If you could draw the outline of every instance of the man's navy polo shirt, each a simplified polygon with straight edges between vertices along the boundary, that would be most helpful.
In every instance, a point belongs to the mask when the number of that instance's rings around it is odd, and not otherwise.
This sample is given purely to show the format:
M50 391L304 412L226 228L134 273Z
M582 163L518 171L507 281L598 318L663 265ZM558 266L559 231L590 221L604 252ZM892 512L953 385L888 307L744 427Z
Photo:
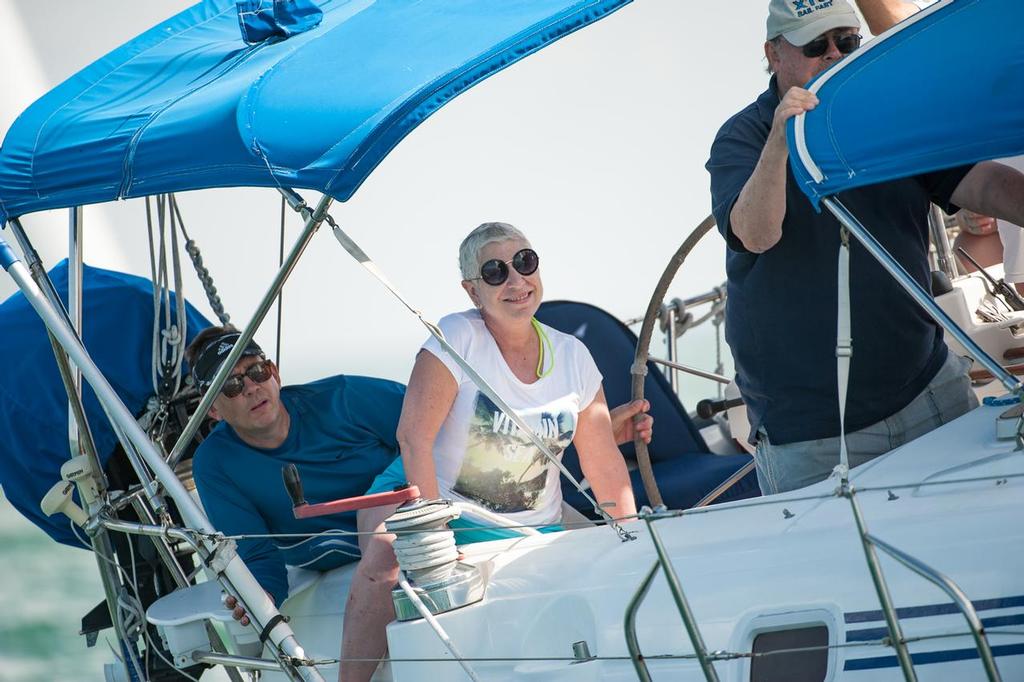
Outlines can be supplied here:
M751 419L751 440L762 425L774 445L833 437L839 434L836 359L838 222L829 212L816 212L787 169L786 211L780 242L761 255L747 251L731 230L729 218L734 203L753 172L769 134L779 98L773 76L768 89L757 100L727 121L717 134L706 169L710 172L714 218L727 242L728 303L726 317L726 338L734 357L738 383ZM850 275L853 349L846 415L846 431L855 431L880 421L905 407L921 392L942 366L947 352L941 329L856 241L851 239ZM972 167L968 166L846 191L838 197L922 286L929 287L927 218L931 201L953 212L949 197Z

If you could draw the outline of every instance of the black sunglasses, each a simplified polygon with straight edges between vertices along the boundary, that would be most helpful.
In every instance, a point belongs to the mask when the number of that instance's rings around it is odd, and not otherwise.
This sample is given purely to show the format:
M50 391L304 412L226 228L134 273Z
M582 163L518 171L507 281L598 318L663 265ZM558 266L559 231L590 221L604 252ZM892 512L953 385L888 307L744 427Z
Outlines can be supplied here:
M481 265L480 276L472 279L480 279L489 285L496 286L503 284L508 278L509 274L508 263L521 275L526 276L533 274L539 268L539 256L535 251L529 248L519 250L508 262L497 259L488 260Z
M266 382L272 375L272 369L273 363L269 360L261 360L251 365L242 373L231 374L226 380L221 389L221 393L227 398L231 399L241 395L244 389L244 378L248 377L254 384L260 384Z
M808 58L819 58L828 51L830 40L829 34L825 34L802 46L802 54ZM847 55L858 49L861 44L862 36L858 34L846 34L831 39L834 43L838 51L843 55Z

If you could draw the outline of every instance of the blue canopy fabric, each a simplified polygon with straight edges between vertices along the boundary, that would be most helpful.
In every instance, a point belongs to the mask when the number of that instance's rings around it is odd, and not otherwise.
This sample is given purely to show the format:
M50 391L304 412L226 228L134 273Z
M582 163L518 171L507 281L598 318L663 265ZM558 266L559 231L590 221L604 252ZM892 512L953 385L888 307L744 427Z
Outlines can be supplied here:
M235 0L207 0L187 9L104 56L41 98L19 117L0 146L0 222L27 212L208 187L255 186L308 188L347 200L394 146L427 117L467 88L552 42L607 15L631 0L319 0L320 24L284 39L264 12L269 38L250 46L243 39Z
M1020 0L940 0L820 75L809 87L821 101L814 110L790 120L787 131L792 169L803 191L817 207L822 199L848 189L984 160L1024 154L1024 3Z
M7 361L0 376L0 482L5 496L22 514L58 542L81 547L64 515L45 516L38 506L43 496L60 478L60 467L71 457L68 436L68 401L43 323L20 291L0 304L0 333ZM153 312L152 282L136 276L85 266L83 273L83 341L89 353L131 413L139 415L154 392L151 375ZM118 439L88 383L83 386L83 404L101 462L105 465L115 449ZM69 268L65 259L48 273L59 294L66 299ZM186 304L187 340L211 324L190 305Z

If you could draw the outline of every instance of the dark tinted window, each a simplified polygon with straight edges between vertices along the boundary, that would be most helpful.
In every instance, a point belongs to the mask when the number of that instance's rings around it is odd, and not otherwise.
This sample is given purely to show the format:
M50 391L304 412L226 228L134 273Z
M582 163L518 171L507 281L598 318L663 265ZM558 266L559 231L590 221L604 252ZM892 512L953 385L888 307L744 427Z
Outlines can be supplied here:
M828 629L824 625L760 633L756 636L753 643L753 652L756 656L752 659L750 682L823 682L826 678L828 659ZM786 651L793 649L801 649L809 647L818 647L807 651ZM771 652L781 652L770 655L757 656Z

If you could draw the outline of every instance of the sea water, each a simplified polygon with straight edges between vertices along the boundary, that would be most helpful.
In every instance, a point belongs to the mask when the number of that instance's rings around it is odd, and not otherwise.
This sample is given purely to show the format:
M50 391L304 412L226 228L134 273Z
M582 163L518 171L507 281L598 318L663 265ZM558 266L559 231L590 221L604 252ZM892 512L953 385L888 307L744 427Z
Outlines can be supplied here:
M101 600L103 594L95 559L91 552L59 545L19 514L4 497L0 497L0 603L3 607L0 619L0 682L103 681L103 663L115 660L102 635L93 648L85 648L85 638L79 635L81 618Z

